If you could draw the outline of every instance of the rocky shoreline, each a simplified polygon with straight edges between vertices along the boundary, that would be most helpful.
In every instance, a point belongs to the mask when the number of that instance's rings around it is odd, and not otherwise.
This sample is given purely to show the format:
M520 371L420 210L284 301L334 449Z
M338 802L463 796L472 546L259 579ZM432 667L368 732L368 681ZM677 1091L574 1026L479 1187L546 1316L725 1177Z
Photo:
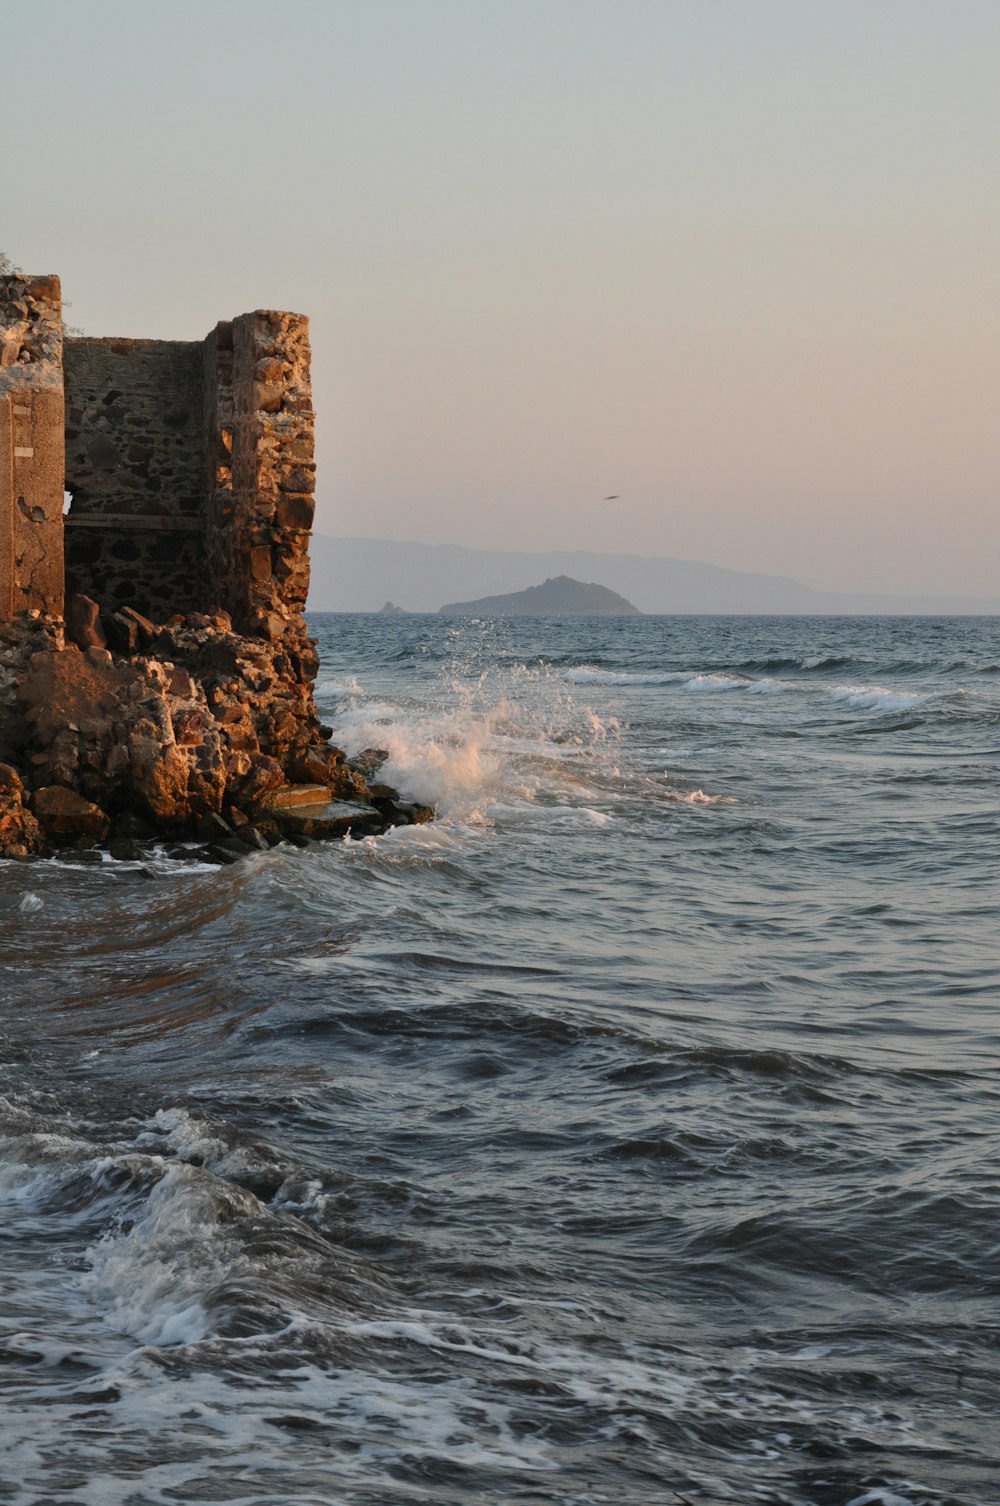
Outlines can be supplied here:
M314 430L308 318L288 311L259 309L218 323L202 341L66 336L58 276L0 274L0 857L26 859L62 851L133 859L152 847L223 863L283 841L298 843L376 833L433 815L377 781L378 750L350 763L320 724L312 692L319 661L305 619L315 487Z
M296 635L293 644L235 633L228 613L220 609L176 615L158 625L131 608L109 612L80 594L67 605L66 621L37 612L0 625L0 857L26 859L61 852L135 860L155 847L173 856L227 863L285 841L300 846L349 835L359 837L432 819L431 808L403 801L396 790L376 779L386 753L372 748L352 760L328 741L332 729L320 725L311 691L318 665L313 640Z

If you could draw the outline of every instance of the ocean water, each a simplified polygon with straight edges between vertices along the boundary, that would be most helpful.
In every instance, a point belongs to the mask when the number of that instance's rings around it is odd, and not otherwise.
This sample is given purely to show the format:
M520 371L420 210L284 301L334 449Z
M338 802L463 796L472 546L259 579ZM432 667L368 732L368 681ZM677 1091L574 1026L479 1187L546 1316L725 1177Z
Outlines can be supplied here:
M177 862L0 864L0 1503L172 1506L182 1502L319 1506L767 1503L777 1506L983 1506L1000 1501L1000 1173L998 1169L1000 621L669 618L498 621L319 616L321 707L347 749L387 748L386 778L439 811L437 824L308 850L278 849L224 870Z

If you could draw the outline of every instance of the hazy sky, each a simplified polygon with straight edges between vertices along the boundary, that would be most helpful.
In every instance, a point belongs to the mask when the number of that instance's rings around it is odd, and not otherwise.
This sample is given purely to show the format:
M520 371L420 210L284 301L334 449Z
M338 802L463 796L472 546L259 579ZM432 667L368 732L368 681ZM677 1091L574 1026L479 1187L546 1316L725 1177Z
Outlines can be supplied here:
M311 315L320 442L318 526L325 531L497 547L577 547L701 558L724 565L793 575L819 587L996 594L1000 577L1000 6L995 0L237 0L52 0L43 8L6 10L0 121L5 142L0 246L30 271L59 271L73 320L90 333L196 338L220 318L257 306L293 307Z

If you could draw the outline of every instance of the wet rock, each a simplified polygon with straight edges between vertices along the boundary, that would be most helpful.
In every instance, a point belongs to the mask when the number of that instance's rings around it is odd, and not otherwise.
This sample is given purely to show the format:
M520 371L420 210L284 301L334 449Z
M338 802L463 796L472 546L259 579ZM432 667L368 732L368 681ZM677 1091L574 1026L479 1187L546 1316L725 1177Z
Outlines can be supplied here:
M271 845L257 827L250 825L234 834L233 840L241 844L246 851L268 851Z
M281 829L276 821L266 818L256 820L253 824L253 829L269 848L276 846L283 840Z
M219 813L211 812L198 823L196 835L203 841L209 841L216 838L224 838L233 835L232 827Z
M156 837L156 828L147 818L134 811L119 812L114 818L113 827L115 838L130 839L143 843L148 843Z
M403 802L398 802L393 811L400 819L400 824L411 824L415 825L426 824L434 820L435 813L432 807L417 803Z
M249 849L236 837L227 837L211 842L204 850L209 856L209 860L222 864L230 864L246 857Z
M369 783L367 789L368 797L372 803L377 805L388 802L397 803L399 799L399 792L392 786L382 783Z
M370 747L363 750L349 761L350 767L356 772L361 774L366 778L377 772L388 760L390 755L388 750Z
M35 792L32 803L35 816L47 841L57 846L100 843L107 839L111 824L110 819L100 807L63 786L53 785L43 787Z
M385 749L369 748L349 763L341 751L324 740L311 692L316 663L314 641L288 627L266 639L234 633L229 616L216 608L155 624L128 606L95 618L95 603L81 597L75 631L82 642L103 623L110 644L66 642L60 621L39 616L0 625L0 756L35 789L61 788L112 817L114 838L137 842L198 836L208 847L254 827L243 848L282 841L282 824L301 837L384 830L389 823L423 818L400 806L390 785L367 783L389 756ZM26 855L42 846L47 834L17 790L0 788L0 854ZM339 803L353 808L350 822L328 815L310 825L276 819L304 803L316 807Z
M305 836L318 840L331 840L349 835L356 836L370 835L384 830L385 823L379 813L369 806L353 802L330 801L320 805L305 805L290 808L274 813L280 829L286 837Z
M146 856L146 852L140 842L131 837L114 836L108 844L108 850L112 858L118 861L133 861L140 860Z

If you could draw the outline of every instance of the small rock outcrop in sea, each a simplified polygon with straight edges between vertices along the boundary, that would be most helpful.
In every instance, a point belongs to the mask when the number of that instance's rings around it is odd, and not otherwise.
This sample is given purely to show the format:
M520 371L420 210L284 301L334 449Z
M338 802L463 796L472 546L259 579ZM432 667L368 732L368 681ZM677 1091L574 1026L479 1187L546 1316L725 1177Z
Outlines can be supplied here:
M440 614L485 616L520 615L543 616L580 615L641 615L640 610L617 593L597 583L583 583L564 575L548 579L542 584L517 592L486 597L478 600L448 604L440 608Z
M0 857L26 857L60 848L107 845L113 856L137 856L145 842L200 840L203 853L223 863L286 838L298 843L430 819L429 809L403 802L388 785L370 785L365 770L380 767L380 749L352 765L320 724L312 692L319 661L304 619L315 469L307 319L286 312L258 311L221 324L202 342L64 339L57 277L0 276Z
M383 606L379 610L379 615L406 615L406 609L400 607L394 604L391 600L387 600Z

